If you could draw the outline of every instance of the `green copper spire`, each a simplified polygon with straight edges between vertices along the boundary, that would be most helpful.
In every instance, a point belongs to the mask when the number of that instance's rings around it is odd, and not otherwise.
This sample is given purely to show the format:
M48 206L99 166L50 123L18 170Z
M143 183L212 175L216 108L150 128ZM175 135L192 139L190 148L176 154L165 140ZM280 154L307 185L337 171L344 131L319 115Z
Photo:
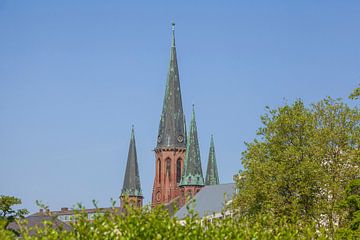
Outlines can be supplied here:
M136 148L134 131L134 127L132 126L130 143L126 168L121 196L142 196L142 192L140 184L140 180L138 167L137 156Z
M201 160L198 140L197 129L195 117L195 111L193 105L192 117L190 125L190 131L188 136L186 152L184 163L184 169L180 186L204 186L204 182L201 164Z
M165 95L163 103L163 108L160 121L157 142L157 148L168 148L166 147L175 148L186 148L186 140L185 119L183 111L181 94L178 68L176 52L175 41L175 25L173 22L172 27L172 38L170 56L170 61L167 79Z
M215 153L215 149L214 144L213 135L211 135L211 139L210 146L208 162L206 176L205 184L208 185L218 185L219 183L218 173L216 160Z

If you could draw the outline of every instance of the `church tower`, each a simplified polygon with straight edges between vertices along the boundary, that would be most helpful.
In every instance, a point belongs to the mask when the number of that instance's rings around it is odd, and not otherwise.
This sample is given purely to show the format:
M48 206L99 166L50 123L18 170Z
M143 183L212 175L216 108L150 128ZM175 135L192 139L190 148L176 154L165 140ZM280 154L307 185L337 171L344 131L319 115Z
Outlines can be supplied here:
M181 189L180 206L184 205L187 199L187 198L191 198L200 191L203 186L204 188L204 182L202 170L200 152L198 140L197 129L195 117L195 111L193 106L192 116L190 125L190 129L188 137L187 142L186 154L184 164L184 169L180 185Z
M135 141L134 128L133 126L131 132L131 137L129 147L128 157L127 159L126 170L124 178L123 186L120 197L120 202L121 208L128 204L134 207L142 207L143 201L143 197L140 183L140 179L138 167L136 147Z
M183 166L186 148L186 134L185 117L183 111L178 68L175 41L175 25L173 22L172 27L172 37L170 55L170 61L167 78L165 94L163 104L163 108L160 121L157 140L157 145L155 149L155 169L156 169L153 187L152 198L152 205L153 207L160 204L166 204L178 197L180 193L179 184L181 180Z
M209 156L208 160L206 176L205 180L205 184L208 185L218 185L219 183L218 171L217 166L215 154L215 149L214 144L213 135L211 135L211 140L210 145Z

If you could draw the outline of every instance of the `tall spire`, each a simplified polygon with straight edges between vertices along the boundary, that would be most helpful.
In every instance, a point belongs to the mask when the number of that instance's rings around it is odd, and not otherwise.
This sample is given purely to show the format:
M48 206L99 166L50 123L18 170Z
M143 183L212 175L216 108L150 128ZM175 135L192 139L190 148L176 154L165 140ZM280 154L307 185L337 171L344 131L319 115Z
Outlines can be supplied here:
M201 160L198 140L197 129L195 115L194 105L193 104L192 116L190 126L190 131L188 136L186 152L184 164L184 169L180 186L203 186L204 182L201 164Z
M213 135L211 135L211 139L210 146L208 162L206 175L205 182L206 185L217 185L219 184L219 180L217 166L215 154L215 149L214 144Z
M183 111L181 94L178 68L176 52L175 41L175 25L173 22L172 27L172 38L170 56L170 60L167 78L166 89L163 104L163 108L160 121L157 142L157 148L165 148L169 147L174 148L186 148L186 140L185 119Z
M133 196L142 197L142 192L140 184L140 179L138 167L137 156L135 140L134 127L132 126L130 143L127 161L126 169L121 196Z

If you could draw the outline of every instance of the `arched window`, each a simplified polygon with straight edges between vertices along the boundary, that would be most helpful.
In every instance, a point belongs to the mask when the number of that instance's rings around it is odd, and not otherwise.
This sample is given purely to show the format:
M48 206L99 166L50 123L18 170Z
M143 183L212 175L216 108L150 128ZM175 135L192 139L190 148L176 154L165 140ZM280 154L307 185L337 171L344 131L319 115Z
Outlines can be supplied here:
M192 190L189 190L188 193L189 198L192 199L193 195Z
M171 181L171 160L172 159L168 158L166 160L166 174L169 178L169 181Z
M177 168L176 173L176 179L177 183L180 183L181 179L181 173L182 175L181 170L181 160L180 157L177 161L176 170Z
M161 182L161 162L159 158L158 161L158 172L159 176L158 174L158 180L160 184Z

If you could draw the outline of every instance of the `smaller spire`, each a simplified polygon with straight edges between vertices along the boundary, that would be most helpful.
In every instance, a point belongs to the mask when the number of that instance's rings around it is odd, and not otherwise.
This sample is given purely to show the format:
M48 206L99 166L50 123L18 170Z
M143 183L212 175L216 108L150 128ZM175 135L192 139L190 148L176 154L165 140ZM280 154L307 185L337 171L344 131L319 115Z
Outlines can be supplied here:
M138 167L137 156L135 138L134 130L134 126L132 125L130 142L125 174L121 196L133 196L142 197L142 192L140 183L140 179Z
M200 152L198 140L197 129L195 117L195 109L193 104L192 116L191 120L189 133L187 141L186 155L184 161L184 169L180 186L204 186L204 182L202 170Z
M215 154L215 149L214 144L213 135L211 135L211 139L210 146L208 162L206 176L205 184L208 185L218 185L219 183L218 171L217 166Z

